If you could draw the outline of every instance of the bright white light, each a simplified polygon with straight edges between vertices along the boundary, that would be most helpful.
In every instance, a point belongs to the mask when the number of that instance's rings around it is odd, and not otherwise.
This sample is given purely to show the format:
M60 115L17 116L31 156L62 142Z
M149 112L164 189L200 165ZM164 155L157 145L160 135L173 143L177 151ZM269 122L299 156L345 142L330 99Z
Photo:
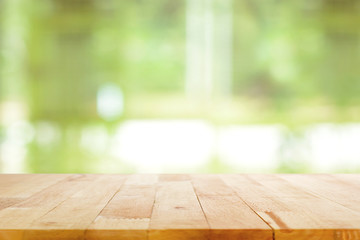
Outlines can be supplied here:
M10 125L14 123L15 122L21 121L26 118L27 110L24 104L20 102L12 101L8 101L0 103L0 123L2 123L5 125Z
M122 115L124 106L124 103L123 94L121 90L117 85L111 84L107 84L103 86L98 90L97 99L97 109L99 116L108 121L114 120Z
M2 166L2 171L6 173L20 173L24 171L25 166L24 161L27 153L26 146L29 143L33 140L35 133L33 126L29 122L25 121L18 121L13 123L5 129L5 137L4 142L0 144L0 159Z
M321 124L313 126L309 131L309 137L310 145L312 148L312 157L315 169L316 171L326 172L333 171L337 169L344 170L353 167L359 167L360 159L360 150L359 146L360 140L360 124L348 124L344 125L328 124Z
M1 145L0 146L0 158L2 165L2 169L1 169L3 173L20 173L24 172L24 168L25 166L24 161L27 152L25 147L8 141L6 141Z
M25 145L33 140L35 133L35 131L33 127L29 122L25 121L19 121L12 123L6 130L6 137L7 141L11 142L17 145Z
M227 164L231 166L234 166L247 171L253 171L274 169L277 163L278 151L281 144L281 132L282 128L279 126L273 126L269 125L259 126L254 125L252 126L233 126L224 128L220 130L218 144L219 157Z
M211 158L214 142L214 131L212 126L203 121L197 120L134 120L126 122L119 127L112 145L111 154L135 166L139 172L148 172L181 171L193 169L205 163Z

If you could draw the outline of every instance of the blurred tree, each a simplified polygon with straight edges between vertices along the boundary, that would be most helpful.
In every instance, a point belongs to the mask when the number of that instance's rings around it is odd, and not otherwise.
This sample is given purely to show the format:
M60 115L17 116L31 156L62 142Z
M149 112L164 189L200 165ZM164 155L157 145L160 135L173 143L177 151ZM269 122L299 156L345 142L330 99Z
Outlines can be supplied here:
M53 129L59 129L59 134L57 140L47 147L34 141L31 145L29 157L29 166L33 172L85 172L90 163L85 161L84 152L79 149L79 145L81 138L82 126L97 119L96 104L96 94L99 83L96 72L92 49L93 31L95 30L96 10L93 0L48 0L39 2L31 7L28 12L29 26L27 44L28 53L27 64L29 83L29 98L30 118L37 128L40 122L50 122Z
M2 102L2 96L4 89L3 91L4 85L3 87L4 82L3 78L3 63L4 59L3 54L3 43L4 29L3 31L4 25L4 0L0 0L0 106ZM0 122L0 127L1 125L1 120Z
M360 97L359 93L360 89L360 83L359 79L360 73L360 31L359 27L360 21L360 5L359 1L353 0L327 0L323 2L323 11L321 11L321 15L325 37L324 40L325 47L322 72L323 76L320 81L319 92L324 92L336 105L349 105L355 101L359 103Z
M352 0L282 1L265 1L261 0L253 1L242 0L235 3L235 52L234 57L235 73L234 84L236 93L242 95L247 94L255 98L264 98L268 101L279 101L291 103L291 99L298 100L324 98L331 102L347 106L355 100L359 102L359 83L358 78L360 71L358 67L360 59L359 48L359 36L360 10L358 1Z
M29 103L31 111L31 118L35 120L45 119L68 123L70 121L87 121L96 118L96 92L98 84L98 80L94 70L94 62L91 53L91 49L92 33L94 29L95 15L96 11L92 0L77 0L73 1L61 0L51 0L39 2L31 10L30 17L28 47L28 60L29 80L31 83Z

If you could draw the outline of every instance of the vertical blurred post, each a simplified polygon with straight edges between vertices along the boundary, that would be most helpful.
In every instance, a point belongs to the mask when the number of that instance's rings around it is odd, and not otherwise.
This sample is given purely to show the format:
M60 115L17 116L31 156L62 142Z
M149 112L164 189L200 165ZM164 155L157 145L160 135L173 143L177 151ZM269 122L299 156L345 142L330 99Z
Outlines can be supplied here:
M233 5L232 0L215 0L214 9L215 9L214 34L214 62L213 67L215 84L215 88L220 96L229 97L231 93L232 89L233 67L232 68L233 60L233 54L232 56L233 48Z
M232 75L232 0L188 0L186 14L186 69L186 93L189 98L198 100L202 100L207 102L214 97L222 97L227 96L231 93Z
M94 61L93 46L93 38L96 22L96 8L93 0L51 0L37 2L33 8L29 26L31 30L28 40L28 58L29 80L31 85L29 102L32 122L36 125L38 133L38 139L48 138L52 141L35 141L31 148L31 154L29 154L29 166L31 172L75 172L86 171L89 164L84 158L83 153L79 147L81 139L83 127L93 121L97 121L96 102L96 97L99 81Z
M194 98L200 91L200 85L203 80L202 72L203 64L203 37L204 33L203 26L203 0L187 0L186 15L186 86L186 92L189 98Z
M0 0L0 145L1 143L1 138L2 120L1 116L2 110L2 99L3 89L3 85L4 79L3 81L4 76L3 71L3 48L3 34L4 23L3 25L4 19L4 0ZM1 158L0 160L0 169L1 167Z
M22 0L0 0L0 159L1 167L0 171L5 172L20 172L24 171L25 144L28 143L19 136L29 137L26 132L21 132L20 127L26 125L27 118L25 102L26 97L25 54L26 50L24 41L26 33L25 18L24 12L27 4Z
M96 13L92 0L53 0L37 3L33 10L32 18L30 22L31 33L28 40L29 50L28 48L29 56L28 61L31 85L31 96L30 100L32 117L33 120L51 120L63 123L80 122L92 119L96 116L96 93L98 85L97 75L95 74L92 47L92 39Z
M4 139L3 121L2 117L3 113L2 104L3 98L2 100L3 84L3 71L2 67L3 63L3 46L2 44L3 40L2 35L3 37L3 24L4 18L3 20L4 13L4 9L3 11L4 5L4 0L0 0L0 173L3 172L3 166L1 153L2 151L2 146Z
M360 33L359 29L360 17L360 5L358 0L325 0L323 6L322 15L326 39L325 44L326 47L325 52L324 66L323 70L324 76L322 79L321 86L330 97L340 106L347 105L356 99L359 95L360 86L359 82L360 46Z
M0 41L0 58L1 64L0 69L1 87L2 97L10 101L19 101L24 100L25 86L25 67L24 63L25 59L25 44L24 40L26 27L25 26L24 12L25 4L22 0L0 0Z

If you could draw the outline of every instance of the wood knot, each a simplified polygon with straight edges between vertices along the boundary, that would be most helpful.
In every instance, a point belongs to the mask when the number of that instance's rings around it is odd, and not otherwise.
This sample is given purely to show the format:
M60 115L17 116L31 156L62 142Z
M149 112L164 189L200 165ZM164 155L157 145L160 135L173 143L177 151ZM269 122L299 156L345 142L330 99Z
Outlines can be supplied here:
M185 207L177 206L176 205L175 209L185 209Z

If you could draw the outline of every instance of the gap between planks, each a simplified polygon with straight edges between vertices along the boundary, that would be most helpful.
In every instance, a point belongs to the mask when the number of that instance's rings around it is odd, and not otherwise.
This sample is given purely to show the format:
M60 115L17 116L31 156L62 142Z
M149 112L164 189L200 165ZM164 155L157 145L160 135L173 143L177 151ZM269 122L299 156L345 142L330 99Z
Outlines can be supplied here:
M61 179L53 184L47 186L40 191L28 196L21 202L14 205L0 212L2 217L11 221L10 225L5 225L5 229L0 231L0 239L10 239L14 240L31 239L67 239L66 235L71 239L75 239L73 235L76 235L76 239L85 238L85 228L77 229L59 228L63 223L54 217L54 212L59 213L66 214L66 211L56 211L60 208L66 206L66 202L68 207L77 206L78 203L71 205L72 198L85 191L91 187L93 183L99 187L102 178L104 183L106 183L104 176L98 175L89 175L73 174ZM24 221L19 222L16 220L17 216ZM115 193L111 195L111 191L109 192L102 192L109 194L111 198ZM86 210L84 211L79 213L86 214ZM30 188L25 190L32 192ZM72 210L66 208L62 210ZM27 181L24 185L29 184ZM76 199L82 200L81 197ZM52 219L56 219L53 223ZM108 177L112 180L111 176ZM120 185L117 190L121 187Z
M194 194L197 203L200 207L201 212L206 222L207 227L203 226L198 230L205 231L211 231L211 225L207 216L207 214L197 192L194 182L193 178L188 175L158 175L159 181L162 182L169 182L175 184L175 182L189 182L191 187L190 191ZM132 183L130 180L130 184L134 184L134 176L136 184L136 175L131 175L131 177L126 177L116 191L112 193L108 201L102 207L93 219L88 224L85 228L76 233L78 237L82 236L82 239L87 239L87 233L89 232L89 228L94 222L103 212L106 207L111 203L114 198L121 190L124 186L125 182L132 178ZM33 219L30 224L37 222L41 223L40 219L48 217L48 215L54 215L54 212L69 200L71 204L71 199L77 192L73 192L53 206L52 207ZM41 192L51 188L63 181L64 182L71 181L71 179L75 179L76 182L77 177L82 176L90 178L97 178L93 175L70 175L63 179L60 179L53 184L48 186L40 191ZM35 230L28 232L24 232L30 236L30 239L34 237L34 234L43 234L43 238L46 236L50 238L49 233L45 232L46 230L40 232ZM152 203L150 221L153 216L153 212L156 201L156 196L155 197ZM149 221L149 226L146 230L146 238L149 239L149 235L153 230L150 229L150 223ZM215 177L219 182L223 183L230 189L219 177ZM52 233L55 234L61 230L51 229ZM204 239L208 239L203 233L199 232L199 233ZM185 229L180 229L178 234L182 235L184 230ZM158 185L160 184L156 182L152 182L153 185ZM70 231L74 231L74 229L70 229L68 234L72 235ZM140 185L145 183L143 181L141 184L141 176L140 178ZM36 194L31 195L28 199L35 195L39 192L34 193ZM247 206L252 212L254 210L248 206ZM239 199L247 205L240 197ZM156 190L156 195L159 194ZM158 186L155 188L158 190ZM40 236L39 239L43 239ZM146 177L147 175L142 175ZM27 239L28 237L24 237Z
M123 188L125 181L126 183L127 178L125 178L118 190L117 190L104 206L101 210L96 216L91 223L90 222L86 228L85 227L83 239L87 239L86 238L88 231L89 227L93 224L96 219L101 215L104 210L110 203L114 198L117 193Z
M192 175L191 180L194 190L198 198L199 203L202 207L203 213L207 219L209 226L211 239L242 239L246 240L255 239L265 239L267 240L274 239L273 229L236 193L233 189L220 178L221 175L213 175L205 174L203 175Z
M241 212L247 209L272 232L272 239L287 239L291 237L298 239L305 239L306 234L314 234L322 239L336 239L334 233L342 239L358 239L359 230L357 225L353 225L348 219L352 219L360 224L360 211L358 205L359 201L357 197L360 192L360 188L356 185L360 180L357 176L335 177L328 175L317 175L309 178L305 175L249 175L236 174L232 175L152 175L132 175L122 176L123 181L118 180L117 185L105 177L110 175L72 175L56 180L55 176L52 183L47 182L40 186L36 184L42 176L31 178L18 189L28 189L22 192L0 183L3 189L0 196L11 197L21 197L22 201L8 206L11 211L0 211L2 217L10 216L14 224L16 216L9 215L13 208L18 208L17 213L33 215L25 218L26 222L32 220L29 224L38 223L46 223L51 219L56 219L57 214L68 216L61 210L67 210L69 206L76 210L77 206L82 209L82 215L91 216L81 228L69 230L78 230L78 239L87 239L90 228L97 219L107 215L110 210L123 209L116 204L125 199L132 210L136 208L126 194L138 191L137 199L144 193L152 195L155 187L155 192L151 202L147 202L147 207L144 211L148 219L148 226L144 227L145 239L156 239L154 233L159 229L155 227L167 222L165 212L160 203L168 203L170 207L176 207L170 200L178 200L172 194L182 197L181 191L192 195L191 199L182 198L177 202L185 206L184 211L195 210L196 214L187 216L195 216L201 224L197 229L191 229L193 225L180 226L178 231L180 235L190 229L197 233L203 239L209 239L204 231L209 231L209 235L214 233L212 223L217 214L224 217L228 212L231 219L237 219L233 216L240 216L246 219ZM87 210L75 200L84 199L88 206L95 204L96 210ZM156 215L162 217L160 224L150 227ZM230 205L235 198L240 200L234 206L234 212L230 211ZM96 198L100 203L86 199L87 194ZM227 230L224 225L224 219L219 220L221 230ZM34 204L41 212L35 213L30 211ZM64 193L59 195L62 199L57 199L56 190L64 190ZM97 178L103 179L104 187L111 186L104 190ZM332 212L337 211L342 214L338 220ZM85 184L93 184L98 192L92 193L92 187ZM172 213L177 214L183 210L172 209ZM166 193L173 187L177 188L171 194ZM246 221L244 226L235 229L239 231L246 228ZM348 226L356 226L353 233ZM171 197L169 201L164 201L164 197ZM21 207L31 209L22 212ZM347 192L343 191L342 185L346 186ZM8 184L17 184L10 179ZM298 221L304 221L304 225L299 225ZM323 218L322 222L312 221ZM77 176L84 176L86 180L79 178ZM305 213L298 210L299 205ZM106 197L101 197L102 193L106 193ZM30 186L35 188L25 188L23 186ZM293 209L288 213L285 209ZM338 224L334 224L333 220L337 220ZM73 185L69 179L74 179ZM211 208L215 206L221 206L215 209ZM145 185L152 188L140 187ZM53 227L54 233L58 231ZM178 214L175 219L180 219Z
M250 203L256 212L260 213L275 229L275 239L333 239L359 239L360 230L358 225L360 220L359 214L346 208L340 204L322 197L317 194L315 195L303 188L300 188L285 180L278 177L280 175L227 175L222 178L246 199L244 200ZM302 175L292 175L296 177Z
M241 200L244 204L248 206L254 213L255 214L271 229L272 233L272 240L276 240L275 237L275 229L260 215L244 200L235 190L221 179L224 183L225 184L231 188L234 192Z

